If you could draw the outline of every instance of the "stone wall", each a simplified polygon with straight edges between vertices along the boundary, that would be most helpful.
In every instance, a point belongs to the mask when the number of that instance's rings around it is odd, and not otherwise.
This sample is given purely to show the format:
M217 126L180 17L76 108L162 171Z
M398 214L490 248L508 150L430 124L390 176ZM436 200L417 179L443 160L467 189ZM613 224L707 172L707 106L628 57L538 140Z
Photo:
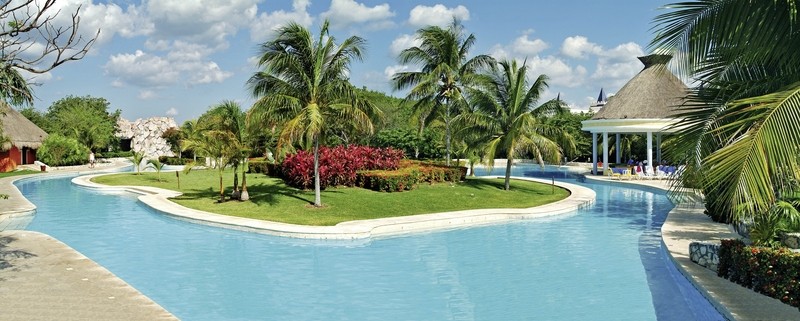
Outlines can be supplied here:
M165 117L152 117L144 119L138 119L134 122L130 122L124 119L118 120L118 131L116 136L125 139L131 139L131 149L136 152L144 153L146 157L150 158L162 156L174 156L169 143L165 139L161 137L166 130L172 127L178 127L173 118Z
M720 246L719 244L706 243L698 242L691 242L689 248L690 246L690 257L691 261L696 263L713 271L717 272L719 263L719 254L718 254Z

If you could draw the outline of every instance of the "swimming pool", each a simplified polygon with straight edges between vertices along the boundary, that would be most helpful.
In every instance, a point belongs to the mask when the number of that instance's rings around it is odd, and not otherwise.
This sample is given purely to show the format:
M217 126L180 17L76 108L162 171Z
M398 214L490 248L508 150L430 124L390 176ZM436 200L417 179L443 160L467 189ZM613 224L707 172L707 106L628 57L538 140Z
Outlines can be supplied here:
M102 265L183 320L465 320L665 320L720 319L701 304L688 304L696 300L674 281L661 251L658 229L672 205L664 195L601 184L586 184L597 192L596 204L573 215L481 227L354 241L315 241L276 237L189 223L155 213L139 204L132 194L113 195L72 186L68 179L22 180L15 184L29 200L38 206L38 212L28 229L51 234ZM521 175L535 167L515 167L515 175Z

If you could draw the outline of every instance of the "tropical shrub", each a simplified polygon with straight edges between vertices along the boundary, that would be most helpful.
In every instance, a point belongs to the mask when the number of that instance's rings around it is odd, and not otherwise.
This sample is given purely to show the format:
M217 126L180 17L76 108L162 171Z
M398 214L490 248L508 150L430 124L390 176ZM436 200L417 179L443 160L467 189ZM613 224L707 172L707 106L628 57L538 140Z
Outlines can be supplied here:
M785 303L800 308L800 285L798 281L800 277L800 253L795 253L783 248L778 249L763 247L746 246L741 240L723 240L719 252L719 260L718 275L760 293L780 300Z
M248 173L256 173L269 174L269 170L268 166L269 162L263 159L257 158L255 159L249 159L248 161L249 169Z
M96 156L98 158L127 158L132 157L132 151L107 151L109 152L105 152L97 153Z
M173 157L163 156L158 157L158 161L166 165L184 165L192 161L192 159L188 158Z
M400 161L404 156L403 151L391 148L377 148L362 146L338 146L333 148L321 147L319 151L319 161L320 187L323 189L329 186L356 186L356 172L362 170L388 170L397 169ZM311 189L314 183L313 158L313 153L305 151L300 151L295 154L289 155L285 158L282 164L282 174L285 182L291 186L304 189Z
M88 156L90 152L89 148L79 143L76 139L70 138L57 134L50 134L44 141L42 145L37 152L38 158L43 162L51 166L74 165L85 164L88 160Z
M414 189L420 179L421 174L418 168L411 167L388 171L384 170L375 170L359 171L357 174L357 183L359 187L384 192L397 192Z

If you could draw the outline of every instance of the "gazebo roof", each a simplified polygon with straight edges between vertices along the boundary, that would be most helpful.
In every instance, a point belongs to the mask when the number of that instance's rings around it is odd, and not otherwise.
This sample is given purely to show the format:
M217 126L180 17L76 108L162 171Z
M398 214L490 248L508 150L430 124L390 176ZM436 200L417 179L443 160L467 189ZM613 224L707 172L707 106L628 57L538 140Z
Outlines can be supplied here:
M666 63L671 59L671 55L659 55L655 54L637 58L644 64L644 69L624 85L614 96L610 97L604 107L593 116L591 120L632 119L674 119L677 112L676 107L681 105L688 92L687 86L671 72L666 67Z
M44 140L48 135L46 132L37 126L20 113L4 103L0 103L0 120L2 127L2 135L6 137L11 141L11 145L7 144L0 146L0 150L8 150L12 145L20 148L24 147L33 148L39 148Z
M677 130L677 124L681 121L677 117L678 112L677 107L683 103L688 91L687 86L666 68L666 64L672 57L668 55L654 55L639 57L640 61L645 65L644 69L635 76L620 89L617 94L609 98L607 103L590 119L582 122L582 130L596 133L601 132L622 133L673 132Z

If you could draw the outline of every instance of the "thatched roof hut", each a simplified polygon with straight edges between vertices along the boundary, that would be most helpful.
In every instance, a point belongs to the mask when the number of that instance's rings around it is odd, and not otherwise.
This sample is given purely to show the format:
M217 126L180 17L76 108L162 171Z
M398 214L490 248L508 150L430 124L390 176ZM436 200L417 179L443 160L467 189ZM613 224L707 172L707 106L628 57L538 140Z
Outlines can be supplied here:
M599 173L598 168L597 151L598 135L602 134L603 169L608 170L609 134L616 134L617 148L614 150L620 151L619 143L621 134L645 134L647 138L647 151L646 160L648 165L661 160L660 142L662 133L671 133L677 131L680 120L678 116L678 109L684 102L685 98L689 92L688 88L684 83L668 70L666 64L670 61L671 55L653 55L639 57L645 68L624 85L591 119L582 122L582 130L592 132L594 173ZM656 158L653 157L653 133L657 141L655 145ZM617 164L621 161L619 152L615 155Z
M0 105L0 125L2 125L2 135L11 141L0 146L0 151L6 151L15 146L20 149L25 148L38 149L48 134L20 113L7 105Z
M644 69L623 86L615 95L611 97L601 110L593 116L591 120L612 119L670 119L675 118L677 107L681 105L688 91L688 87L665 67L672 57L668 55L650 55L637 58L645 65Z

